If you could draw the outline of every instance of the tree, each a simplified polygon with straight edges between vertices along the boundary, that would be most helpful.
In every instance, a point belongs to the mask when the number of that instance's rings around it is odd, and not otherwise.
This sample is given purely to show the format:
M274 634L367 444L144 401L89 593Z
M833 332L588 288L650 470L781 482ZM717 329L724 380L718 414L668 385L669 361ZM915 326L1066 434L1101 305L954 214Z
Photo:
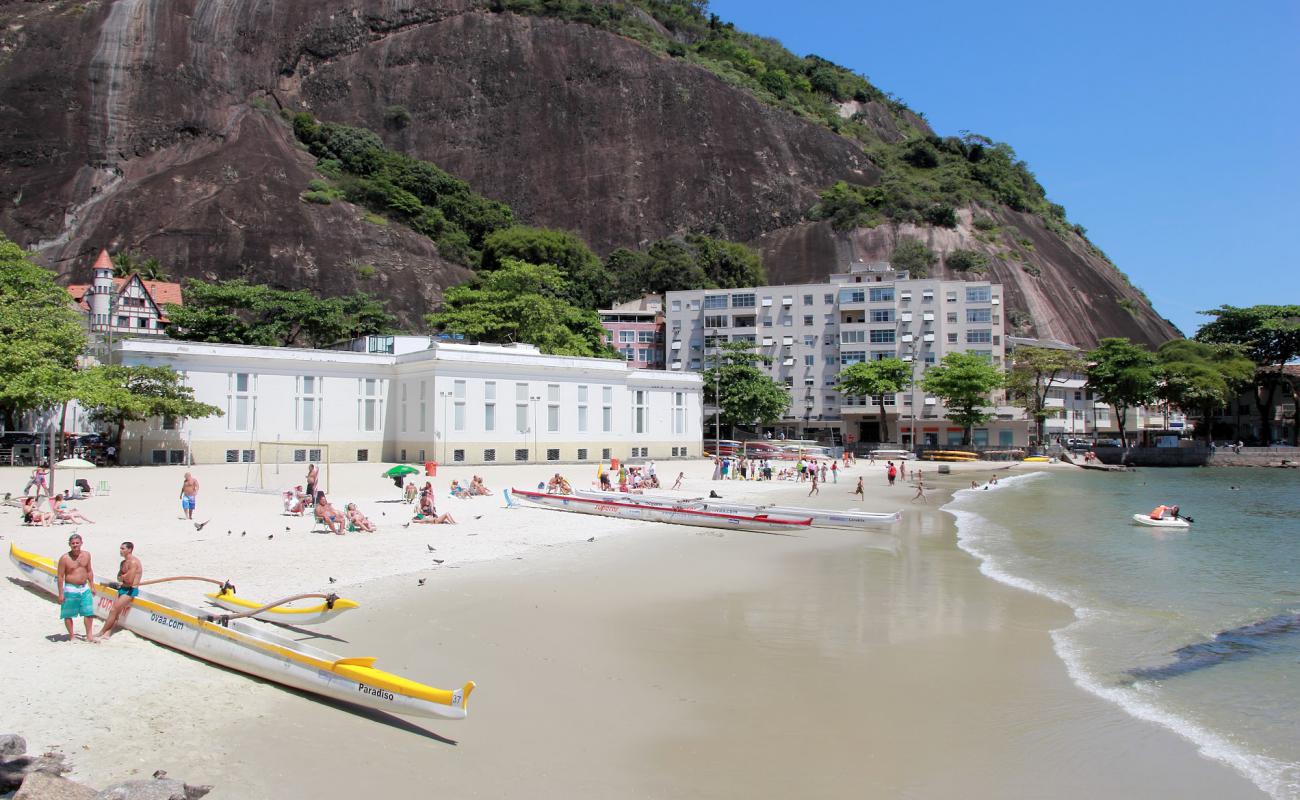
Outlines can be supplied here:
M763 285L768 281L758 252L742 244L713 238L699 234L693 234L687 237L687 244L695 252L695 262L713 285L722 288L750 287Z
M193 389L184 384L184 376L168 367L107 365L93 367L78 374L76 393L77 398L95 423L112 426L114 430L113 443L119 447L125 423L160 416L188 419L205 418L224 414L218 407L194 400Z
M1261 420L1261 433L1265 444L1272 442L1271 416L1278 388L1284 381L1283 366L1300 356L1300 305L1258 305L1246 308L1225 305L1214 310L1199 312L1216 318L1196 331L1195 339L1206 343L1236 345L1244 349L1244 355L1256 363L1258 368L1255 377L1255 401Z
M22 413L52 407L68 400L73 394L76 362L86 346L86 337L67 291L56 283L51 272L30 262L20 247L0 234L0 343L0 408L6 429L15 429Z
M926 373L921 383L923 390L942 399L947 407L949 419L963 427L963 444L970 444L972 437L972 427L991 418L983 409L991 404L990 393L1004 385L1006 376L985 357L965 352L949 352L938 365L930 368Z
M605 269L615 282L615 300L626 301L638 298L648 291L652 259L648 254L626 248L618 248L610 253L605 260Z
M1157 393L1162 400L1186 413L1200 415L1207 443L1212 440L1212 420L1216 410L1231 402L1245 385L1249 385L1256 373L1256 364L1241 355L1239 347L1231 345L1214 345L1187 339L1179 339L1164 343L1157 352L1160 383Z
M924 278L928 276L930 268L937 262L937 256L921 240L909 237L902 239L892 252L889 259L891 266L898 270L908 270L912 278Z
M306 290L282 290L263 285L248 284L241 279L214 283L193 281L186 285L186 305L168 305L165 309L172 323L166 332L173 339L269 346L303 346L320 347L351 338L392 332L397 321L379 300L363 293L343 297L321 298Z
M886 358L881 360L861 362L849 366L837 375L836 389L846 395L879 398L879 428L881 441L889 441L883 399L883 395L896 393L906 388L911 383L912 371L911 365L897 358Z
M985 274L988 269L988 257L984 253L967 249L957 249L950 252L945 259L946 266L951 270L979 275Z
M1130 408L1147 404L1156 397L1157 383L1155 356L1149 351L1132 343L1127 338L1103 338L1097 348L1088 353L1087 386L1116 411L1122 445L1127 448L1126 429L1126 415Z
M537 265L506 257L496 270L477 274L470 282L453 287L445 293L442 309L425 317L429 324L439 330L460 333L477 341L498 343L525 342L533 344L546 353L574 356L614 357L615 353L605 345L605 332L595 311L577 307L567 300L569 290L558 268L552 265Z
M157 257L146 256L136 251L121 251L112 257L114 277L128 278L131 274L138 274L143 280L156 281L164 281L171 280Z
M730 426L756 423L770 423L778 419L789 406L790 397L785 387L775 381L756 365L771 363L772 357L756 352L751 342L724 342L716 349L712 367L704 370L704 400L721 409L721 421Z
M521 226L516 226L492 232L484 241L480 267L485 270L498 270L505 259L514 259L533 264L550 264L558 268L568 287L567 300L580 307L593 310L606 307L614 295L614 278L582 239L571 232Z
M1067 375L1084 373L1087 365L1081 354L1076 351L1036 347L1019 347L1014 352L1011 367L1007 376L1007 386L1012 402L1025 408L1028 416L1035 422L1037 441L1041 444L1045 438L1045 422L1050 417L1060 412L1059 408L1047 406L1047 396L1052 388L1061 384Z

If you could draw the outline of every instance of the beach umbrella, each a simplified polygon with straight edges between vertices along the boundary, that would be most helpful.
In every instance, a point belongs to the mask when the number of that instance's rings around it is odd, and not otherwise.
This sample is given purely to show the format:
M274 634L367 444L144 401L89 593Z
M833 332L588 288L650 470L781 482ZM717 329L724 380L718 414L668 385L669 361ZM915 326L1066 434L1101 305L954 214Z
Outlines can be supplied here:
M391 478L402 476L406 476L420 473L417 468L407 465L397 465L382 473L382 477Z
M55 463L55 468L92 469L97 468L94 463L84 459L76 457L71 457L59 461Z

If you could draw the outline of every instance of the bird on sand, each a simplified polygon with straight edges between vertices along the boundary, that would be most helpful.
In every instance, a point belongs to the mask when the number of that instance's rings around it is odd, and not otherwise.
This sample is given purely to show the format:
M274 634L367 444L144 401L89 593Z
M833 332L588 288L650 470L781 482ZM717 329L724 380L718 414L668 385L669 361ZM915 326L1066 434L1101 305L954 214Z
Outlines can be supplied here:
M438 564L442 564L446 560L440 559L433 559L433 563Z
M267 538L269 539L267 540L273 539L274 535L275 534L269 534Z
M405 528L409 528L411 523L409 522L402 524L401 528L402 527Z
M482 515L478 515L473 518L473 519L477 520L482 518Z
M596 539L597 538L593 536L588 539L587 542L594 542Z
M289 526L285 526L284 530L287 532L290 531L290 527Z
M437 549L435 547L426 544L426 546L429 552L433 552Z
M207 525L211 522L211 519L208 520L201 523L194 523L194 528L195 526L196 531L200 531Z
M418 586L422 586L425 585L426 578L419 578L417 584Z
M328 577L329 584L330 583L336 583L337 579L333 577Z
M247 532L245 531L241 531L241 536L246 536L247 534Z

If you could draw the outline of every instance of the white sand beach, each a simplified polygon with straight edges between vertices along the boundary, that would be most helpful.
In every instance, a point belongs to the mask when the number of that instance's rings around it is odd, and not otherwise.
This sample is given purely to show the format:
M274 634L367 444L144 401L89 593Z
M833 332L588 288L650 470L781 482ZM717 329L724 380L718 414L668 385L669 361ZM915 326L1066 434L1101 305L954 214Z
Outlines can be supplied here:
M378 666L437 687L479 682L463 722L381 719L211 666L122 632L103 644L66 643L53 600L24 588L11 567L0 587L0 732L23 732L34 749L66 752L80 777L94 784L166 770L192 783L214 783L213 798L352 797L364 789L405 797L437 786L447 796L576 797L1111 796L1257 797L1259 791L1225 766L1200 757L1189 743L1075 688L1052 650L1048 631L1069 621L1068 609L989 580L954 542L951 517L938 509L947 491L1006 472L1007 464L960 464L934 488L929 505L912 504L910 485L886 486L882 468L858 464L812 499L792 483L712 482L707 461L658 463L665 483L686 471L685 498L717 489L725 497L905 512L903 523L878 534L820 531L792 538L603 519L538 509L507 510L499 492L513 485L532 487L555 471L543 465L442 470L434 481L440 510L452 512L459 525L402 527L412 513L377 464L334 465L329 495L336 506L354 500L380 528L378 534L313 534L310 519L283 516L279 497L230 491L246 477L243 465L198 466L200 531L181 517L177 499L184 467L109 469L87 476L112 483L112 494L74 503L97 524L24 528L12 507L0 516L3 542L54 557L74 529L83 535L100 579L116 574L118 542L133 540L147 579L182 573L232 579L245 597L268 600L296 592L335 591L363 605L320 630L313 644L344 656L377 656ZM495 494L466 501L447 497L448 482L481 474ZM194 604L204 585L172 583L156 591ZM560 466L576 486L594 478L594 467ZM4 468L0 483L17 493L28 471ZM281 467L284 486L303 483L297 467ZM867 476L865 502L849 495L858 475Z

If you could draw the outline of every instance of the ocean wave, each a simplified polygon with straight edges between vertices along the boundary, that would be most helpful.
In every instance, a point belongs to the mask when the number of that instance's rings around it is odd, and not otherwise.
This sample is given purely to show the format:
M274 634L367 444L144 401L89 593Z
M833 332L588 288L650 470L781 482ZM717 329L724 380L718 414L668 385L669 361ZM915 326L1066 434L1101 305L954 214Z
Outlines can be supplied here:
M956 518L958 546L978 561L981 573L1001 583L1051 599L1071 608L1075 621L1051 632L1054 650L1065 665L1072 681L1083 690L1117 706L1132 717L1162 726L1194 744L1202 755L1225 763L1246 777L1263 791L1278 800L1300 800L1300 765L1249 752L1235 745L1223 736L1179 715L1160 707L1152 695L1154 688L1147 685L1112 685L1089 673L1084 666L1083 647L1074 641L1073 634L1103 616L1103 612L1090 608L1079 598L1057 588L1044 585L1018 574L998 560L993 539L997 531L1006 531L977 512L989 493L981 489L961 489L944 508ZM991 492L1006 485L1049 477L1049 473L1041 472L1011 477L1001 481Z

